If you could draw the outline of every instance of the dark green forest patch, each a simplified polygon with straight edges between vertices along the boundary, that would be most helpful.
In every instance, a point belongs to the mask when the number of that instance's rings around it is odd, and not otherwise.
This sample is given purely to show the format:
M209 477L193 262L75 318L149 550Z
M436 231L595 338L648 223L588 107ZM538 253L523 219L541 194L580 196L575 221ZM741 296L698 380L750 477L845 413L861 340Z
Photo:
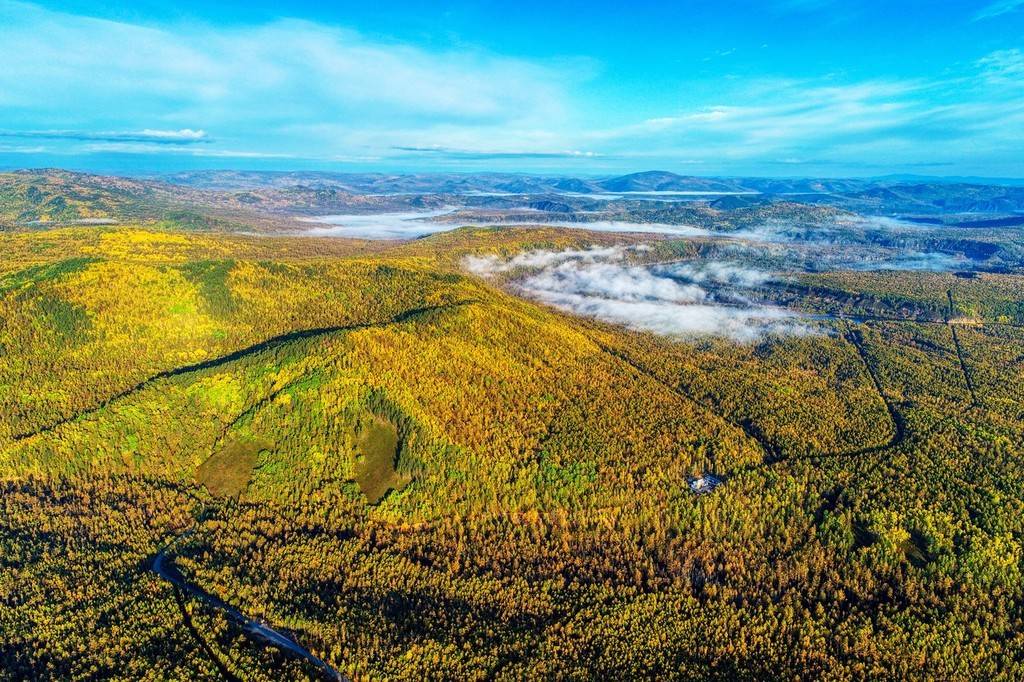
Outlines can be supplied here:
M50 280L55 280L67 275L83 271L92 263L100 259L85 257L79 257L64 260L49 264L33 266L12 273L0 278L0 294L20 289L27 286Z
M182 273L189 281L198 286L200 294L212 315L219 317L224 317L230 315L236 311L237 305L232 295L228 282L228 276L235 263L231 260L208 260L189 263L182 266Z
M53 296L45 295L40 297L35 301L39 319L45 323L62 341L81 341L84 332L90 328L91 322L88 313L84 307Z

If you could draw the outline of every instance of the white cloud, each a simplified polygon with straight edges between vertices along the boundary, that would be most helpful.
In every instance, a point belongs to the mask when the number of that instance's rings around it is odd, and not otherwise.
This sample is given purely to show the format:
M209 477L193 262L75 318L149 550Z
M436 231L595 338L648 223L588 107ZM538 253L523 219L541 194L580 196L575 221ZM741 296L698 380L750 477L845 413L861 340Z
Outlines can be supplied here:
M27 154L38 154L46 152L46 148L41 146L9 145L0 145L0 152L4 153Z
M615 247L602 249L527 252L508 259L495 257L468 257L463 264L478 274L500 273L521 268L533 268L515 283L517 290L527 297L575 314L592 317L631 328L672 336L687 337L712 335L726 337L739 342L753 342L769 334L804 335L814 332L799 315L784 309L750 302L734 289L758 285L768 280L770 275L735 263L714 261L647 266L629 263L625 258L627 249ZM698 284L711 282L726 285L713 291Z
M362 214L334 215L301 219L305 222L315 223L319 226L310 229L309 234L313 236L328 236L373 239L412 239L439 232L449 231L458 228L459 224L432 222L431 219L444 215L449 209L433 211L382 213L370 215Z
M146 25L86 17L26 3L0 0L0 106L5 130L70 132L47 144L49 152L81 151L85 143L74 132L140 137L106 141L162 144L151 148L122 147L136 153L179 153L174 147L192 144L212 149L195 155L213 155L236 148L255 158L382 159L409 166L461 168L502 165L536 169L637 170L644 166L694 164L710 175L728 169L769 168L778 159L824 159L835 169L878 164L906 169L925 160L977 166L975 172L1012 174L1019 168L1024 102L1016 86L1022 82L1019 49L1005 49L946 70L947 76L926 80L886 79L846 82L834 74L803 80L759 76L711 79L681 72L671 90L683 93L678 99L627 97L601 90L611 78L588 85L597 68L587 60L534 60L510 57L475 48L431 49L365 35L335 26L289 19L224 27L182 22ZM1022 0L999 0L978 15L995 17L1020 8ZM779 6L841 8L834 0L776 0ZM679 101L678 109L645 109L647 100L653 108L657 102Z
M706 283L725 284L740 287L754 287L767 283L775 278L769 273L749 268L738 263L725 261L694 261L667 265L660 271L675 277L682 277L697 283Z
M138 135L143 138L147 138L180 142L192 142L204 140L208 138L207 132L200 130L194 130L186 128L177 130L158 130L146 129L139 132Z
M858 262L851 262L846 265L854 270L877 271L891 270L898 271L922 271L947 272L971 266L971 262L965 258L939 252L926 252L913 251L905 253L893 255L887 258L865 259Z
M649 269L641 266L604 262L580 262L573 259L545 269L523 280L520 284L524 290L549 300L559 300L564 293L589 299L601 298L634 303L644 302L701 303L707 299L707 292L697 285L681 283L675 279L655 274Z
M673 116L650 119L638 125L605 132L602 136L609 139L635 139L653 135L659 135L680 142L704 140L717 147L721 144L733 153L737 150L757 155L788 148L795 143L817 142L844 136L874 133L913 123L918 113L905 98L921 85L912 83L890 82L872 82L847 85L815 85L785 81L750 83L742 98L746 101L760 104L720 104Z
M975 21L993 18L1004 15L1024 7L1024 0L998 0L982 8L974 17Z
M466 268L476 274L484 275L507 272L522 268L543 268L570 260L585 262L594 262L598 260L618 260L624 257L626 250L622 247L592 247L587 249L555 251L535 251L523 252L505 260L495 254L469 255L463 261Z
M0 39L5 61L0 73L0 105L7 113L7 127L15 120L43 122L55 128L88 126L87 130L134 129L141 120L149 124L138 136L154 141L193 142L207 137L200 127L231 144L258 138L273 153L311 140L300 133L302 126L333 126L335 135L319 140L324 155L352 153L359 144L385 149L397 144L418 145L437 143L428 130L447 125L470 132L462 141L444 140L464 149L509 148L532 152L549 148L519 145L537 129L551 129L567 120L566 90L576 78L585 77L577 63L543 64L470 49L435 51L367 37L349 30L303 21L284 19L265 24L226 28L192 24L170 24L154 27L74 15L19 2L0 0ZM407 130L408 136L393 136L392 130Z
M956 73L933 79L876 80L841 83L834 77L800 80L776 79L744 79L733 87L721 86L714 102L632 124L588 133L580 144L614 155L642 149L641 156L711 160L711 164L779 164L786 161L809 170L819 165L830 175L843 166L911 168L926 163L962 167L966 158L979 165L977 172L991 175L998 166L1011 175L1020 163L1014 145L1021 137L1020 127L1012 124L1024 118L1024 101L1018 88L1024 81L1024 59L1018 49L995 51Z
M1024 86L1024 52L1015 48L992 52L981 59L977 63L982 72L982 76L991 84L999 86L1013 85L1019 87Z
M394 150L414 154L424 154L437 155L456 160L491 160L511 158L515 159L560 158L594 158L602 156L596 152L575 150L536 150L532 151L516 150L453 149L448 147L434 146L421 147L417 146L395 146Z
M38 130L16 131L0 131L0 137L8 137L34 139L68 140L88 142L92 141L118 143L145 143L183 145L210 142L209 137L205 131L186 129L176 130L162 130L146 129L139 131L117 131L99 132L80 130Z
M813 333L810 328L798 322L795 315L778 308L728 307L702 304L680 305L658 301L624 301L579 295L571 292L527 291L534 297L555 307L580 315L593 317L641 331L651 331L663 335L684 337L719 336L746 343L758 341L767 335L807 335Z
M294 154L252 151L233 149L216 149L192 146L183 146L172 144L124 142L110 142L102 141L83 145L80 149L87 152L110 152L122 154L169 154L198 157L242 159L246 158L259 159L292 159L297 158Z

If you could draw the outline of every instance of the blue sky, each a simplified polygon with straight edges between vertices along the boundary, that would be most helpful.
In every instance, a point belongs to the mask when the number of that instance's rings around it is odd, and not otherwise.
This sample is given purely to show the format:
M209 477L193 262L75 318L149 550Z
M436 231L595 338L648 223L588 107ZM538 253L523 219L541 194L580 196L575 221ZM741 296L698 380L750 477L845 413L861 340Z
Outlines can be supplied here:
M695 175L871 176L895 173L1024 177L1024 0L903 1L797 0L664 2L521 2L351 3L190 2L57 2L33 4L0 0L0 167L56 166L123 172L208 168L313 169L364 171L520 171L595 175L657 168Z

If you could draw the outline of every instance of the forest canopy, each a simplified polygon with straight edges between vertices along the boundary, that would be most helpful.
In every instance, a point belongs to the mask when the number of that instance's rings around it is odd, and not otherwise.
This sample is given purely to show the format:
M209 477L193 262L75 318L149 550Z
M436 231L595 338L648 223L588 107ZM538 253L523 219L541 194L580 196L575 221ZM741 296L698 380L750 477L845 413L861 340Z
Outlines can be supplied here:
M850 678L901 677L1014 679L1022 669L1024 334L1018 275L836 270L751 280L744 296L792 311L813 333L766 331L753 337L667 335L567 312L530 294L529 278L569 272L578 286L589 263L613 262L620 271L695 278L720 302L726 294L699 267L722 248L713 242L546 229L466 229L379 247L327 239L185 233L146 226L80 227L0 235L0 506L0 653L5 677L304 679L333 669L350 678ZM235 617L150 570L157 555L196 588L293 639L326 668L268 646ZM614 262L561 256L561 272L534 254L597 253L621 253ZM708 473L722 483L708 495L694 495L687 481Z

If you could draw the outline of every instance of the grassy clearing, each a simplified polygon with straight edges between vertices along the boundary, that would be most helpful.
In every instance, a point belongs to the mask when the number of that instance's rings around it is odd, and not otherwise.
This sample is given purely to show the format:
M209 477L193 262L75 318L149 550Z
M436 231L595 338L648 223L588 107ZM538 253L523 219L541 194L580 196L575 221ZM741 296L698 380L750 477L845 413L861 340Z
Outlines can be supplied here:
M212 455L198 467L195 476L197 482L205 486L212 495L219 497L227 497L238 496L249 484L259 452L269 447L267 443L255 440L239 439L228 441L222 449Z
M355 469L356 481L370 504L376 504L391 490L399 490L409 482L396 471L397 458L399 443L397 428L390 422L375 415L361 418L357 426L356 437L356 460Z

